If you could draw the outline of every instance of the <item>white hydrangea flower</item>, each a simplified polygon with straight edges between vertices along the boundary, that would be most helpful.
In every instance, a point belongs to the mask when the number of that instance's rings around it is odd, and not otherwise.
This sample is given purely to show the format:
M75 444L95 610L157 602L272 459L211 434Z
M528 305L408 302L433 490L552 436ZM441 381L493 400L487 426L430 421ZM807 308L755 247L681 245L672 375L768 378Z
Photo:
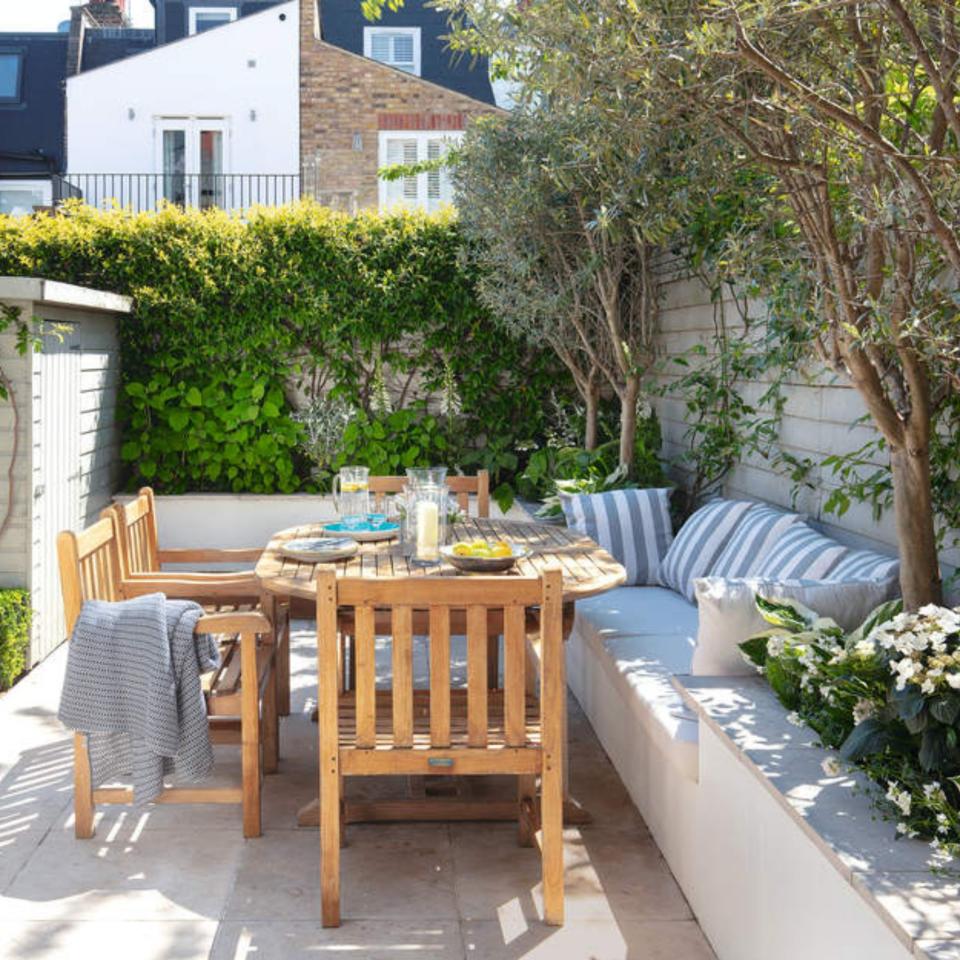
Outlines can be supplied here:
M909 816L911 811L912 803L912 799L908 790L901 790L896 782L891 781L887 789L886 797L899 808L904 816Z
M790 711L786 717L787 722L796 727L803 727L804 723L799 714L795 711Z
M933 781L924 785L923 790L924 796L929 799L940 793L941 787L939 781Z
M921 692L928 695L934 693L936 689L936 686L934 681L928 677L920 685Z
M876 643L871 637L857 642L854 646L853 651L854 654L861 657L870 657L876 654Z
M780 657L783 653L785 644L782 636L778 635L774 635L769 638L767 642L766 651L768 657L773 658Z
M960 689L960 673L947 673L946 678L947 682L952 689Z
M937 814L937 831L944 834L948 832L950 823L947 815L941 812Z

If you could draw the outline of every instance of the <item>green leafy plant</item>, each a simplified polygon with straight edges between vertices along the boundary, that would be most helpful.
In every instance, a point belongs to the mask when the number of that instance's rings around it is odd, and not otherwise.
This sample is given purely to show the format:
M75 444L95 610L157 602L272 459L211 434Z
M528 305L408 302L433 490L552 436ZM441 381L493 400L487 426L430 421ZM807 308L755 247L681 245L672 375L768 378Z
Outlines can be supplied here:
M563 515L561 496L585 493L599 493L615 489L661 486L666 482L659 456L661 441L659 421L650 413L638 421L633 477L619 462L620 444L618 439L610 440L591 450L574 447L544 447L534 452L518 482L521 494L532 499L543 499L535 515L543 519L559 518Z
M377 418L362 413L357 415L344 430L340 449L332 464L333 472L348 464L362 464L369 467L373 475L402 475L407 468L427 466L447 462L450 446L437 418L423 410L402 409Z
M24 671L26 664L26 655L29 643L32 614L29 591L20 589L0 589L0 690L9 689Z
M120 452L130 468L135 483L155 484L173 493L219 489L255 492L291 492L299 487L295 458L303 428L290 417L281 384L269 376L242 372L228 375L218 373L198 382L175 381L167 374L158 374L146 382L128 382L124 389L124 407L129 426Z
M810 724L826 746L840 751L826 762L826 773L839 773L842 761L858 765L885 790L879 804L896 820L899 834L924 837L944 859L960 855L960 611L928 604L915 613L905 613L899 600L882 605L848 636L832 620L824 619L795 602L773 602L758 596L756 605L773 628L740 644L747 658L762 670L782 703L791 709L793 722Z

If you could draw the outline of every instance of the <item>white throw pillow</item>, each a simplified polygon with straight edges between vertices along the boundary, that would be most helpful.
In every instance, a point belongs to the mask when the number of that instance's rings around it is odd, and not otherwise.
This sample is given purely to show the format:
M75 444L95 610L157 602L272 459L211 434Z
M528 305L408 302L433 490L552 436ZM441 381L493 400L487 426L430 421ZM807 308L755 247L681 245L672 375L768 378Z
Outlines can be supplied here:
M831 618L847 632L856 629L877 606L891 598L891 582L871 580L838 582L807 580L776 581L759 578L727 579L716 577L703 577L695 581L699 618L697 641L691 665L691 674L702 676L729 676L750 675L756 671L743 658L738 645L750 637L771 628L756 609L755 598L757 593L774 600L795 600L822 616Z

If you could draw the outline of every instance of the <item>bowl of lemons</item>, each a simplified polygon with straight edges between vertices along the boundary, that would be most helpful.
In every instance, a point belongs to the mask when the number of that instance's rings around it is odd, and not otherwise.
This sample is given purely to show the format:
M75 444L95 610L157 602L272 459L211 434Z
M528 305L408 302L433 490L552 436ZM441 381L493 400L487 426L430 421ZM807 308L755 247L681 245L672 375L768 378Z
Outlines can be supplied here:
M527 547L502 540L487 540L478 538L459 542L441 547L441 554L452 566L461 571L473 573L496 573L508 571L521 559L530 555L531 551Z

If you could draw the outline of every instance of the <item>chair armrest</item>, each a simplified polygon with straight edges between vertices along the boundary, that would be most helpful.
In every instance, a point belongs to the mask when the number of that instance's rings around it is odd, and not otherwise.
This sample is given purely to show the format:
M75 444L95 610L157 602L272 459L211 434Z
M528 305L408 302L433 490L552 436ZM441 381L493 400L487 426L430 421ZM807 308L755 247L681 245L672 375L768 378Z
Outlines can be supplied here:
M242 635L272 635L272 627L268 619L260 613L252 612L213 614L203 616L197 621L196 630L201 633L222 634L238 633Z
M197 572L189 571L161 571L135 572L128 575L128 580L135 581L145 579L154 581L167 580L186 582L195 582L200 585L209 582L231 582L242 586L248 583L256 583L257 579L253 570L248 569L237 571Z
M235 600L239 598L260 599L260 583L254 577L247 580L232 580L228 578L199 582L192 580L181 580L169 576L156 578L139 575L136 579L128 579L121 582L121 593L127 599L154 593L162 593L171 599L185 599L197 601Z
M258 548L234 548L212 549L202 548L198 549L190 548L171 548L158 550L158 559L160 563L220 563L255 562L259 560L264 550L263 546Z

